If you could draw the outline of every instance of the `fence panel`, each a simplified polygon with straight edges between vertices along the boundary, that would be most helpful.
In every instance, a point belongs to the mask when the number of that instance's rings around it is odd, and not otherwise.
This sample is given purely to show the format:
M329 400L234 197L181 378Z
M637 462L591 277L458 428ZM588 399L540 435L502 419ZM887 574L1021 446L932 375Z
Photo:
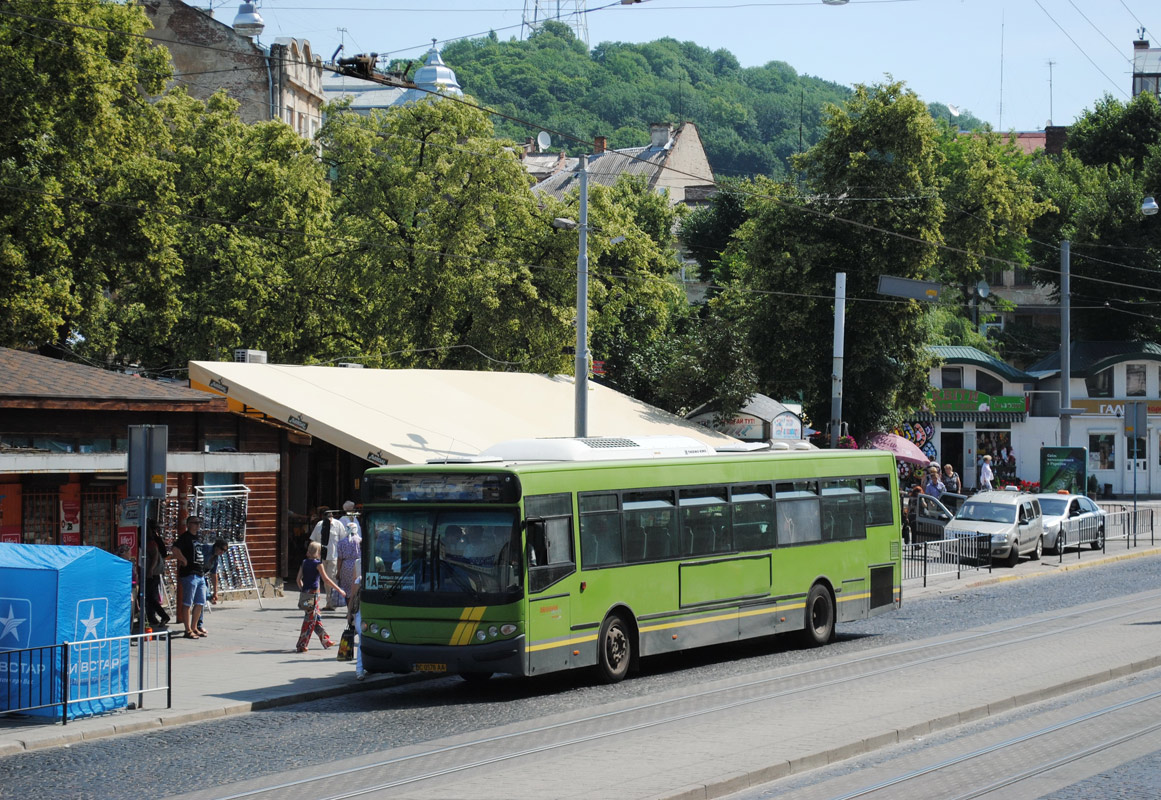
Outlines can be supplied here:
M172 707L172 649L168 632L151 633L51 645L0 652L0 666L7 678L0 687L0 715L41 711L58 707L60 713L45 717L46 721L60 719L63 725L71 717L88 716L128 706L139 709L145 707L145 694L164 694L166 707Z

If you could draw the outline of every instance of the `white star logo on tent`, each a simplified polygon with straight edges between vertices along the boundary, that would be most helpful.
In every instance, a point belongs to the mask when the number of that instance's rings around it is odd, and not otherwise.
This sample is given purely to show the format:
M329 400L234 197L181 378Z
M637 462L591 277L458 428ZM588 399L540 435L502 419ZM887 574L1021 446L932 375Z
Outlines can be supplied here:
M10 635L20 641L17 631L18 626L27 619L16 617L12 605L9 604L6 617L0 617L0 626L2 626L2 630L0 630L0 641L3 641L6 637Z
M90 606L90 613L88 618L79 620L85 629L82 639L93 638L99 638L96 630L97 626L103 618L95 616L95 606Z

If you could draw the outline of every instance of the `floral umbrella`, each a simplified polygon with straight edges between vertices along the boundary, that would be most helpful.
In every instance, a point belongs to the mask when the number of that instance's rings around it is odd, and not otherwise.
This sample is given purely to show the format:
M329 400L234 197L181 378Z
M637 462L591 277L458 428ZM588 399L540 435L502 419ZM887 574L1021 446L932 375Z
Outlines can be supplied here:
M878 432L869 435L862 444L863 448L877 449L892 452L897 460L922 466L927 465L931 460L920 448L910 441L898 435L884 432Z

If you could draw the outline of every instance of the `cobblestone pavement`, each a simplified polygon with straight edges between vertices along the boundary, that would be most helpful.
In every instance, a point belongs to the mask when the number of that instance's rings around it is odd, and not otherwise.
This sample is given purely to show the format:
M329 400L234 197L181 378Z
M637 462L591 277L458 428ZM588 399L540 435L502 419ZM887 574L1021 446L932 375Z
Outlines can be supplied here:
M173 728L165 727L47 750L23 752L0 759L0 796L29 797L123 798L160 797L338 759L483 728L624 700L768 669L811 663L819 651L798 648L791 637L648 659L641 674L617 686L596 685L588 672L580 671L536 679L499 678L477 688L455 678L389 678L373 690L283 705ZM825 651L831 655L853 654L861 650L966 629L1016 616L1029 610L1047 611L1132 593L1156 585L1157 557L1121 561L1096 568L1054 573L1053 579L1024 580L977 587L945 588L906 602L901 612L839 627L839 639ZM348 668L338 670L332 658L321 652L309 656L309 668L336 672L336 687L355 686ZM264 655L273 674L286 662L303 674L303 666L280 649ZM229 698L231 684L247 677L219 674L205 677ZM280 612L270 617L279 642L292 632L282 630L294 617ZM303 681L305 688L317 688L314 678Z

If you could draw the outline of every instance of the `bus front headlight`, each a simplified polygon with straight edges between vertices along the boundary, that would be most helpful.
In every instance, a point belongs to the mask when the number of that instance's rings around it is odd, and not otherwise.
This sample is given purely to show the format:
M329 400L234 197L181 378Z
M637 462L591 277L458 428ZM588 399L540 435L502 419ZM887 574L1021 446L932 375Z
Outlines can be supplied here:
M517 626L513 624L505 624L500 627L500 631L502 635L508 636L514 634L517 630Z

